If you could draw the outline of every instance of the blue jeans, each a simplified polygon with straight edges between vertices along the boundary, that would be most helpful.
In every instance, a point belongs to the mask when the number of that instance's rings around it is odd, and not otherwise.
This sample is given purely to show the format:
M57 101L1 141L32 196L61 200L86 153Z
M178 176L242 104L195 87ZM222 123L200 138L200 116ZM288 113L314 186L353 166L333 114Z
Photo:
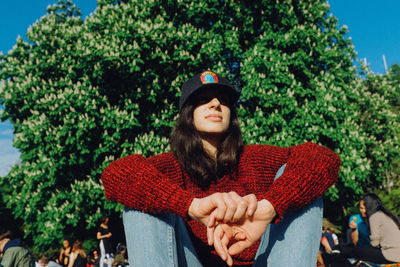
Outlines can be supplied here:
M126 208L123 215L123 220L127 244L130 267L156 267L160 266L167 267L202 267L190 238L182 217L172 214L149 214ZM269 225L262 238L252 267L269 266L285 266L315 267L321 236L323 203L321 197L307 206L299 210L287 212L280 223ZM276 173L276 180L283 172L285 165Z

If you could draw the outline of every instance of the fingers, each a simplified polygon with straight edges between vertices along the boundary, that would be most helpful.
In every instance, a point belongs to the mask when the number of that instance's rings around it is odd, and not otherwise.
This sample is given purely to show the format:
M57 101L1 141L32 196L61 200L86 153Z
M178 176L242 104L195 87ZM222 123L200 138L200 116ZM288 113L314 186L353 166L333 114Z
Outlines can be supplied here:
M243 219L247 216L252 216L257 208L257 204L258 205L256 196L254 194L250 194L244 197L242 197L233 191L228 193L216 193L212 195L217 211L214 217L216 221L220 221L227 222L236 222ZM211 221L214 223L215 221Z
M245 217L246 213L246 211L248 208L248 204L245 200L245 199L240 196L235 192L229 192L228 194L235 203L236 207L235 213L233 215L230 219L225 221L228 222L236 222L241 219Z
M236 241L245 240L247 238L245 233L241 232L237 232L239 233L235 233L234 238Z
M253 194L245 195L247 196L242 197L235 192L232 191L227 194L223 192L224 199L227 206L227 211L224 217L224 222L236 222L243 219L247 216L251 217L257 209L258 205L257 197ZM234 212L232 216L233 210Z
M258 203L257 198L254 194L250 194L243 197L243 198L247 203L248 207L247 208L247 214L248 216L252 216L256 210L257 208Z
M229 193L223 193L223 197L227 208L225 214L223 221L225 222L229 222L234 221L233 219L237 211L238 212L243 213L242 211L244 208L244 212L247 208L247 205L243 199L236 193L235 192L231 192Z
M245 209L247 209L247 205L238 194L233 192L227 193L215 193L210 196L210 201L211 200L215 209L213 212L214 215L213 220L209 220L208 226L211 226L215 224L215 221L219 221L228 222L232 221L235 215L238 208L238 202L244 202L240 205L245 206ZM243 207L241 207L238 213L243 213Z
M224 220L227 208L225 201L224 194L227 194L225 193L215 193L210 196L211 200L214 204L215 210L216 211L214 215L215 219L215 220L220 221Z
M226 251L227 255L227 258L226 263L229 265L227 266L232 266L233 264L233 259L231 255L229 253L227 248L227 253Z
M218 226L215 228L214 235L214 247L217 253L221 258L222 260L226 261L227 257L226 249L224 249L222 242L222 238L225 236L224 232L220 226Z
M207 227L212 227L216 225L216 218L215 218L217 211L215 210L210 214L208 222Z
M211 213L207 227L207 237L208 243L210 246L213 245L214 241L214 235L215 225L214 227L215 221L215 215L216 211L212 212L214 213Z
M208 245L210 246L214 244L214 231L215 233L214 227L211 227L207 226L207 237Z
M226 256L226 260L225 260L228 265L231 266L233 265L233 260L231 256L228 251L228 245L230 241L230 239L226 236L228 235L224 235L221 241L223 241L220 243L222 243L224 251Z
M230 266L234 265L233 264L233 260L231 256L228 252L228 245L232 237L232 231L229 229L231 228L223 229L222 225L218 225L215 229L214 234L214 247L217 253L221 258L223 260Z
M228 193L223 193L224 200L227 206L227 210L224 217L224 222L236 222L243 219L247 216L252 216L258 207L258 203L257 198L254 194L250 194L243 197L232 191Z
M230 256L236 255L240 253L253 244L247 240L240 240L242 241L238 241L231 245L228 250L228 255L232 255Z

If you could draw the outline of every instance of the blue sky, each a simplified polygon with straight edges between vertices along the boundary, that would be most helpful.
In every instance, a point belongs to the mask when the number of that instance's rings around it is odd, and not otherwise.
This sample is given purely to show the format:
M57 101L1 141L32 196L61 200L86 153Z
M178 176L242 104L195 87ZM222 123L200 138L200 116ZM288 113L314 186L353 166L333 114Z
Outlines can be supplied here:
M400 22L398 15L400 8L400 0L329 0L332 14L339 19L339 25L348 25L349 31L348 37L351 37L359 59L366 59L373 72L384 74L385 70L382 57L384 54L389 68L394 63L400 63ZM13 0L11 1L2 1L0 12L0 49L5 55L12 48L18 35L24 38L27 28L46 13L46 7L57 2L57 0ZM12 147L12 142L13 136L11 123L3 121L0 125L0 176L5 175L12 164L18 161L19 155L18 151ZM96 9L96 0L72 0L81 10L84 18Z
M57 0L9 0L7 1L2 1L0 11L0 49L5 55L12 48L19 34L23 39L29 26L46 14L46 7L57 2ZM0 122L0 176L3 176L7 174L11 166L19 160L19 152L12 146L13 138L12 125L8 122ZM72 0L81 10L83 19L84 18L94 11L97 5L96 0Z
M348 25L349 31L348 36L352 38L353 43L360 59L366 58L367 62L370 66L373 72L384 74L385 72L382 55L385 55L388 68L395 63L400 64L400 22L399 18L400 4L400 0L384 0L380 1L374 0L330 0L331 11L333 15L339 19L339 25Z

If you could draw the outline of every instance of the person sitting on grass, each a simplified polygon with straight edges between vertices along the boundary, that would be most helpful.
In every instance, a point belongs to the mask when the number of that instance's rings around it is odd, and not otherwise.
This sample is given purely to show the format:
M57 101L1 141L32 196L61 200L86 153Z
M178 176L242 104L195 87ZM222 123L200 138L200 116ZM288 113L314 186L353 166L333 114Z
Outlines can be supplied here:
M16 266L21 267L35 267L35 262L29 250L25 248L21 240L13 236L13 232L6 228L0 227L0 255L2 255L1 261L0 263L0 267L12 267Z
M112 162L103 172L102 179L107 199L120 202L127 207L124 213L124 224L130 264L136 266L162 266L169 263L179 266L222 266L231 265L306 266L315 266L321 235L322 219L322 201L320 197L337 179L340 162L339 156L326 147L311 143L306 143L290 147L281 147L270 145L244 145L243 143L235 106L240 94L227 79L211 71L204 71L192 77L183 84L179 105L179 115L170 139L171 152L145 158L140 155L131 155Z

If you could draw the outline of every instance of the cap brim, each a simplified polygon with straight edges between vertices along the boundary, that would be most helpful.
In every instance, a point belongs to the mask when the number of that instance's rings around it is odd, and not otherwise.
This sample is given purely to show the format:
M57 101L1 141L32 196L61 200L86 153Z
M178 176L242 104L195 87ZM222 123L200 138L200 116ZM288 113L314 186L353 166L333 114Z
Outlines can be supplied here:
M223 91L230 95L231 99L232 97L233 102L235 102L239 99L240 95L240 94L237 90L232 87L228 85L222 84L205 84L200 87L196 89L196 91L191 94L188 98L187 100L191 99L202 91L209 88L214 88L218 90Z

